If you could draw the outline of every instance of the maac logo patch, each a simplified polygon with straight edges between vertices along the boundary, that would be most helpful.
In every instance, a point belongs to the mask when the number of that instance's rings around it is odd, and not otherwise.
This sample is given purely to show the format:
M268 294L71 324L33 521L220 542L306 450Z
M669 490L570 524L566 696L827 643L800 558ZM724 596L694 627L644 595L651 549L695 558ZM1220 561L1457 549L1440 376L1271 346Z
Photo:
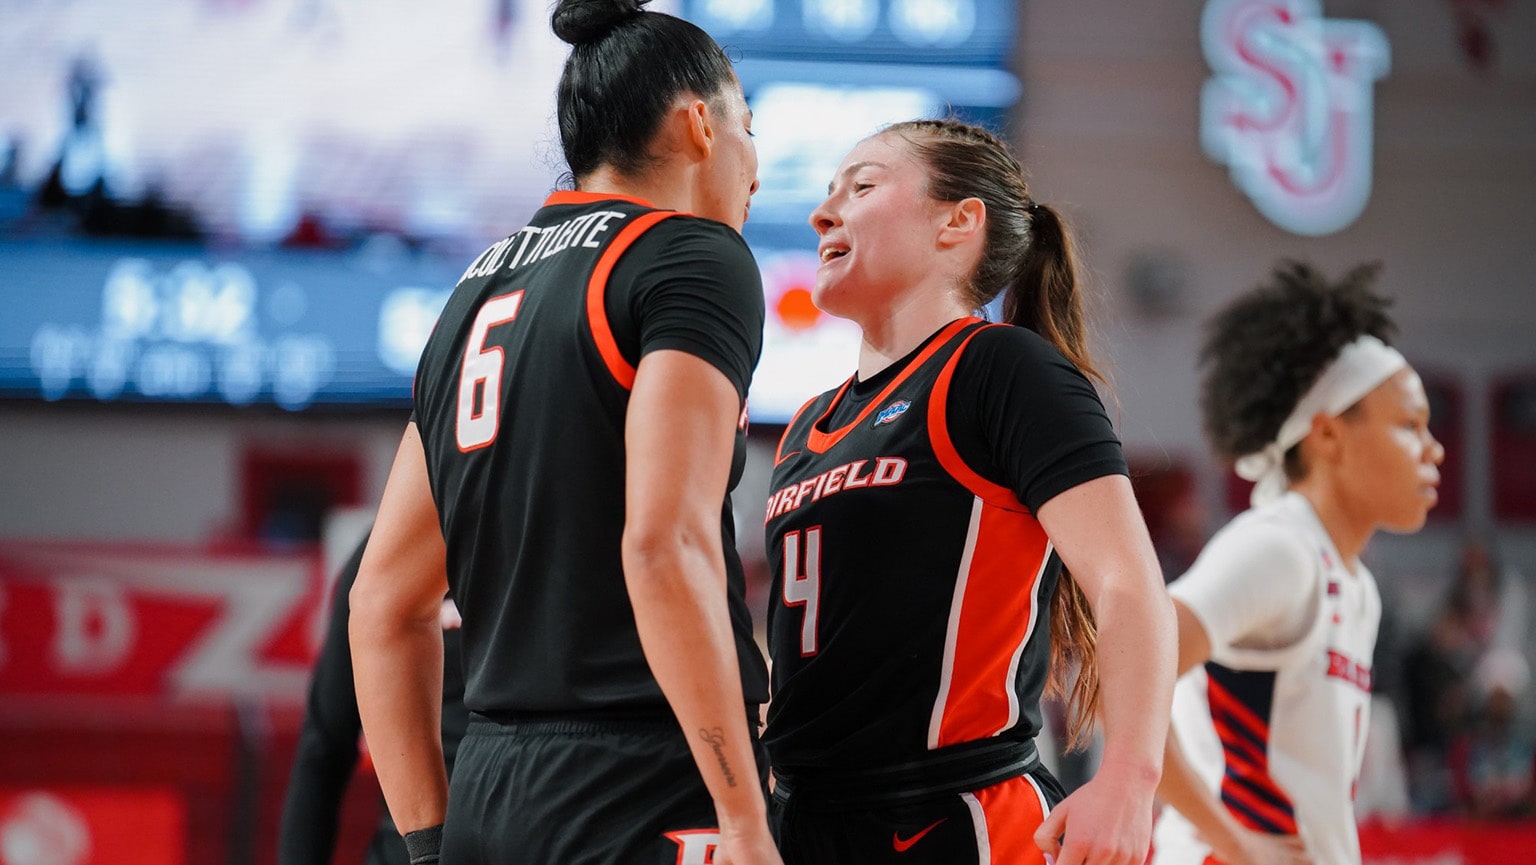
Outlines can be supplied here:
M899 399L880 411L877 416L873 426L877 426L892 422L911 407L911 403L909 400Z

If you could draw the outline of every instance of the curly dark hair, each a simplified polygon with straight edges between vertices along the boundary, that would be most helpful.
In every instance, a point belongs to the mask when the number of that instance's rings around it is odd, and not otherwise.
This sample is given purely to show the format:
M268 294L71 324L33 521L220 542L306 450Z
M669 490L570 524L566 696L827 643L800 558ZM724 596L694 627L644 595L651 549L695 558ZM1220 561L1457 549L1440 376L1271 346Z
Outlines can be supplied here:
M1272 441L1301 398L1346 345L1368 333L1388 343L1397 328L1386 312L1391 300L1370 291L1380 269L1380 263L1358 265L1332 285L1314 266L1288 259L1276 266L1270 281L1238 297L1205 322L1206 338L1198 359L1204 371L1200 400L1205 433L1216 455L1228 461L1259 450ZM1295 481L1306 474L1297 446L1287 452L1284 463L1288 477Z

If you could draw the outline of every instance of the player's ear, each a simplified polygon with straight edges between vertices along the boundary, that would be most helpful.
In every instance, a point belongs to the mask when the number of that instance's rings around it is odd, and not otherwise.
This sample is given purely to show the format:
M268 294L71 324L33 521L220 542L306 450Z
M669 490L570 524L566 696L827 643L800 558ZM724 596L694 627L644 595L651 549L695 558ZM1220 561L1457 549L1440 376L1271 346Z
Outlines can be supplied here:
M695 99L688 103L686 108L685 127L689 142L699 157L708 158L715 142L714 121L706 101Z
M939 232L938 241L941 247L957 246L968 242L982 234L985 229L986 206L979 198L971 197L957 202L942 204L939 215L942 221Z
M652 139L651 148L653 153L682 158L689 162L698 162L708 159L713 149L716 135L715 124L716 118L712 117L705 101L694 98L687 98L676 101L664 116Z
M1337 463L1342 454L1343 447L1341 418L1320 412L1313 417L1311 427L1305 439L1305 453L1309 467L1316 462L1331 464Z

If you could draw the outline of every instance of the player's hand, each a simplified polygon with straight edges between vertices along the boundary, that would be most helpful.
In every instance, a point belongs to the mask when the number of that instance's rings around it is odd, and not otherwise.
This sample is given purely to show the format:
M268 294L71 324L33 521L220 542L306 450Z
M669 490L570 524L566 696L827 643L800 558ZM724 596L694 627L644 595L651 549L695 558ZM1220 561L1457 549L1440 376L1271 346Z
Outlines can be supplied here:
M1052 810L1035 834L1036 845L1055 861L1055 865L1143 865L1149 851L1153 811L1154 785L1101 769L1095 777Z
M750 824L735 828L722 824L720 844L710 861L716 865L784 865L767 827L766 822L760 818Z
M1238 826L1233 829L1230 843L1222 844L1206 839L1213 846L1213 856L1224 865L1312 865L1313 860L1306 852L1301 840L1295 836L1266 834Z

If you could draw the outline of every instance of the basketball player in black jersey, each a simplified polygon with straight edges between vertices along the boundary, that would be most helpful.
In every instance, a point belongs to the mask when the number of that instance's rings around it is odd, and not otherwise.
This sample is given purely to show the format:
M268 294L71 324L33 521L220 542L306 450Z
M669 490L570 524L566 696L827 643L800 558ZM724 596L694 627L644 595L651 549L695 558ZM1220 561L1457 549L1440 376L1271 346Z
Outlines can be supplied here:
M846 384L809 401L787 428L777 454L765 522L776 579L769 623L774 688L765 738L774 766L775 836L789 865L1041 862L1048 851L1059 865L1140 865L1146 854L1173 684L1173 619L1151 544L1132 494L1120 445L1088 376L1095 374L1084 346L1081 301L1067 233L1055 210L1031 202L1019 166L1002 142L984 130L954 121L915 121L895 125L864 141L845 158L812 222L822 258L813 295L819 308L859 323L863 333L858 371ZM1074 740L1099 713L1107 741L1096 778L1067 799L1034 750L1043 690L1060 688L1070 660L1082 664L1072 694ZM989 324L972 315L1004 290L1006 325Z
M552 14L555 33L574 46L559 84L558 109L562 145L577 188L553 194L527 227L485 251L465 272L425 348L415 383L415 412L396 457L353 597L351 629L361 713L388 804L416 859L432 862L439 836L443 862L473 863L779 863L766 823L766 765L754 732L757 708L766 698L766 667L753 641L727 495L744 465L745 394L760 351L764 307L759 272L740 234L758 170L747 106L727 57L705 33L682 19L642 10L637 0L562 0ZM432 612L448 587L463 614L467 706L474 714L446 792L435 732L441 635Z
M278 865L320 865L333 861L344 797L359 758L358 739L361 731L347 630L349 617L348 594L356 580L366 541L359 543L336 578L324 640L312 670L304 716L281 815L278 842ZM464 707L458 609L445 599L441 619L444 643L444 686L441 717L446 769L451 776L455 753L469 721ZM404 845L386 809L366 850L363 865L403 865L408 859Z

